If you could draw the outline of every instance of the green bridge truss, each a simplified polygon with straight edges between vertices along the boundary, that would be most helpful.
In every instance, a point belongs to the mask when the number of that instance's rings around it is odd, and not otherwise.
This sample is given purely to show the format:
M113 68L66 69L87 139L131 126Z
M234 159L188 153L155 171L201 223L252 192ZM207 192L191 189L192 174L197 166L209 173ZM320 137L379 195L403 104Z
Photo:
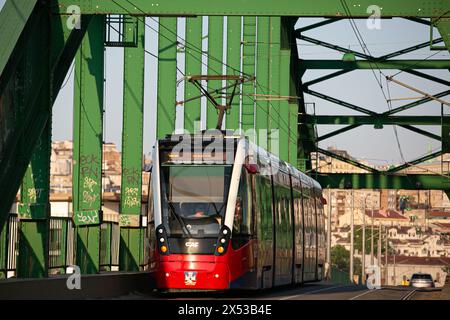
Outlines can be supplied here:
M427 47L442 50L450 50L450 0L425 1L421 0L378 1L383 18L400 17L437 28L442 37L380 57L375 57L308 37L304 32L348 18L368 18L367 8L374 3L367 0L318 0L314 1L268 0L191 1L103 0L8 0L0 13L0 215L1 246L7 241L6 222L19 188L19 235L17 273L19 277L44 277L48 275L49 209L49 168L51 148L52 107L71 65L75 59L73 187L74 263L80 266L83 273L99 273L103 259L99 245L112 231L102 229L102 174L104 67L104 49L109 46L124 46L122 164L119 270L138 271L142 260L145 227L141 219L141 205L145 38L145 16L159 17L157 112L157 137L163 137L175 129L177 82L177 52L185 52L185 72L187 76L202 74L202 59L206 54L208 75L256 75L256 81L243 83L238 93L242 101L234 100L226 118L226 129L266 129L269 135L256 141L264 147L274 151L278 140L280 157L304 170L312 170L310 154L317 151L369 171L364 174L315 174L323 187L341 188L450 189L448 178L437 175L407 175L397 173L409 166L449 151L449 121L435 116L398 116L400 112L430 101L428 97L384 113L375 113L366 106L358 106L311 89L312 85L360 69L371 69L373 65L383 69L395 69L448 86L450 82L422 73L419 69L450 69L450 60L395 60L397 56ZM413 161L405 165L382 172L319 148L317 142L363 125L396 125L442 142L442 151ZM298 56L296 43L297 39L338 51L354 57L348 61L322 60L305 60ZM344 116L340 115L312 116L306 114L305 93L363 114ZM188 131L197 130L201 114L197 88L185 84L184 125ZM302 81L305 71L313 69L335 70L330 74L307 82ZM318 137L314 127L325 124L346 125L343 129ZM295 23L299 17L326 17L324 21L295 30ZM186 17L186 44L177 37L177 17ZM217 111L209 103L206 116L207 128L214 128L217 121ZM412 125L439 125L443 128L441 137ZM202 53L203 25L208 20L208 50ZM210 80L207 89L212 92L221 86L221 80ZM115 24L120 26L119 40L108 37ZM224 32L227 36L226 61L222 57ZM448 96L450 90L432 94L438 98ZM0 247L0 260L5 257Z

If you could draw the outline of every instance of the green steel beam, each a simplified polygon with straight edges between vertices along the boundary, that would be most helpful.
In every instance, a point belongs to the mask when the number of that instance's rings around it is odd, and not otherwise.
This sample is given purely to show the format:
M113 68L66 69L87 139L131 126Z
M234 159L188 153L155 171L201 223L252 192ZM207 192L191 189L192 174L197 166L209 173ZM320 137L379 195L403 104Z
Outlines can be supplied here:
M120 270L133 271L139 271L142 269L140 267L143 263L144 243L145 245L144 236L144 230L146 229L140 228L121 228L120 243L119 262L119 266Z
M276 96L280 94L280 62L281 40L281 17L270 17L270 29L269 42L270 46L269 51L269 90L268 94ZM269 151L275 154L279 155L281 142L280 139L280 101L276 99L269 104L269 113L268 117L269 121L268 127L269 131Z
M340 115L318 115L314 116L310 115L306 115L304 121L321 125L351 125L355 124L360 125L398 125L402 124L409 125L441 125L442 120L440 116L384 116L380 115L372 116Z
M450 178L438 175L412 174L402 174L400 175L380 173L376 174L359 174L323 173L318 173L317 176L313 172L310 176L314 176L323 188L342 189L395 189L418 190L450 190Z
M373 61L375 67L382 61L386 60L418 50L430 46L430 41L427 41L417 45L402 49L398 51L385 55L378 57L373 57L369 55L332 44L316 39L302 35L298 35L297 38L304 41L337 51L345 53L350 53L357 57L368 60ZM431 44L436 44L442 42L442 38L431 40Z
M186 18L186 33L185 40L186 38L185 57L185 76L202 75L202 17L197 17L195 18ZM196 126L200 126L201 116L201 99L195 99L184 104L184 129L191 133L197 132L201 128ZM190 99L200 94L199 90L193 83L185 82L185 100Z
M269 87L269 72L270 30L270 17L257 17L257 40L256 73L257 84L256 89L256 95L266 95ZM268 150L268 135L263 133L268 129L270 98L264 101L257 102L256 111L256 115L255 125L258 145Z
M280 159L284 161L289 161L290 130L289 125L290 113L289 102L286 100L280 100L279 105L279 148L280 149L279 154ZM285 96L289 95L290 71L290 50L283 50L283 48L280 52L280 95Z
M114 0L110 1L100 0L84 0L77 3L80 7L82 12L86 14L134 14L139 15L143 14L150 15L177 15L181 16L198 15L208 16L213 15L233 15L264 16L299 16L322 17L340 17L347 16L340 0L321 0L311 1L303 0L299 1L281 0L275 2L271 0L234 0L223 2L207 0L197 0L193 3L185 0L174 0L161 2L157 5L147 0ZM395 1L379 0L376 4L382 8L382 16L386 18L391 17L438 17L444 15L448 9L448 3L444 1L431 2L423 0L399 0ZM370 0L346 0L352 17L368 18L370 14L366 12L368 7L374 3ZM73 0L52 0L53 9L55 13L66 14L68 6L75 4Z
M337 159L337 160L345 162L362 169L371 172L379 172L379 171L373 168L366 165L362 164L357 161L341 156L333 152L319 148L317 148L317 150L318 152L330 157Z
M387 170L387 172L392 173L398 172L405 169L421 163L435 158L443 154L443 152L441 151L436 151L438 152L431 153L427 155L411 161L409 161L406 163L402 165Z
M50 215L50 166L51 144L51 124L49 120L41 136L23 180L21 188L19 208L19 251L17 262L17 276L20 278L42 278L48 276L48 261L49 257L47 244L48 240L48 219ZM50 109L50 88L47 84L48 89L44 101L41 101L43 109ZM28 146L24 140L23 146Z
M307 69L328 69L326 70L335 69L352 70L359 69L371 69L375 68L380 69L397 69L401 70L414 69L450 69L450 60L399 60L379 61L371 59L373 60L359 60L353 61L331 60L301 60L301 67Z
M439 43L443 41L442 37L437 39L433 39L430 44L430 40L417 45L402 49L398 51L376 58L374 59L377 60L387 60L402 55L419 50L420 49L429 47L431 45Z
M432 139L434 139L440 141L442 140L440 136L434 134L424 130L414 127L410 125L400 125L400 127L411 131L428 137Z
M352 50L332 44L316 39L306 36L299 34L297 37L297 39L320 46L337 51L339 51L345 53L350 53L357 57L359 57L365 59L374 59L371 56Z
M361 125L350 125L343 128L336 130L324 135L317 138L318 143L319 142L325 140L329 138L337 135L354 129L360 126Z
M103 15L93 17L76 57L74 96L74 141L73 164L73 218L76 228L76 263L80 268L82 273L99 273L99 263L100 259L99 252L101 215L102 211L102 162L103 128L104 57L104 41L105 19Z
M50 204L49 200L50 188L50 166L51 144L51 120L47 120L45 127L39 138L30 162L23 178L20 195L20 202L18 207L19 221L19 238L17 264L17 277L22 278L42 278L48 276L48 252L47 248L48 236L48 219L50 215ZM43 83L37 103L41 113L46 114L51 118L50 111L51 107L50 63L50 59L46 59L42 72ZM32 86L33 76L33 66L28 63L34 59L35 52L31 50L27 50L24 54L25 62L25 78L21 80L24 90L20 91L20 100L22 104L25 102L24 95ZM20 144L24 154L29 147L28 142L28 137L23 137ZM50 34L44 39L40 39L50 45ZM50 31L50 24L47 23L47 31ZM23 104L22 108L25 109Z
M448 15L449 10L447 12L447 17L442 16L432 20L433 25L437 28L443 39L445 44L443 48L445 47L450 53L450 18ZM448 10L449 5L447 3L447 8Z
M446 80L429 75L415 70L404 70L405 73L408 73L419 77L445 85L450 87L450 81L446 81Z
M303 92L317 97L322 99L339 105L350 109L356 111L372 116L376 116L378 114L372 111L355 105L349 103L329 96L309 89L303 88Z
M381 115L387 116L401 112L410 109L428 102L433 101L434 100L428 97L426 97L417 101L398 107L385 112ZM434 97L439 98L444 97L450 94L450 90L447 90L433 95Z
M239 75L241 68L241 32L242 28L241 23L242 19L241 17L229 16L227 19L227 64L226 75ZM239 123L240 117L240 86L235 89L237 89L236 96L232 101L231 108L228 112L226 118L226 128L232 130L236 130L240 129ZM226 95L231 95L233 89L229 89Z
M142 187L143 131L144 91L145 45L145 24L143 19L138 19L137 30L130 26L126 27L124 34L124 42L132 41L136 31L137 37L137 47L128 47L124 49L123 127L122 132L122 164L121 187L120 218L120 232L121 238L119 256L119 269L123 271L139 271L139 249L141 245L140 239L141 229L141 203Z
M223 41L224 19L223 17L210 16L208 19L208 75L221 75L224 73L222 69L223 67ZM206 113L207 117L206 124L206 129L215 129L217 124L218 116L217 111L212 103L208 101ZM208 83L208 91L215 90L222 88L222 80L210 80Z
M304 83L302 84L302 88L308 88L308 87L321 82L334 78L352 71L354 70L342 70L340 71L334 72L329 74L315 79Z
M47 99L46 83L51 78L50 106L53 104L76 53L78 47L85 33L91 17L87 16L83 17L80 29L69 30L66 25L67 17L53 16L49 17L47 7L37 6L26 26L14 51L14 58L10 59L6 68L10 68L10 62L15 60L28 59L29 61L17 63L12 69L10 78L4 78L4 89L0 89L1 98L4 107L0 116L0 124L9 134L3 136L3 141L0 145L0 192L2 196L0 203L0 227L4 223L18 190L35 148L51 114L50 107L43 111L41 102ZM25 79L26 75L30 75L29 86L24 94L25 101L23 108L16 104L18 100L15 96L23 89L17 87L18 79ZM51 35L51 47L43 35ZM22 148L21 141L27 140L27 148ZM23 54L30 53L27 59ZM26 64L28 68L20 67ZM34 53L42 52L38 55Z
M243 17L243 46L242 63L243 73L250 76L254 76L256 72L256 21L256 17ZM249 81L242 84L242 101L241 122L243 131L251 130L255 128L254 118L255 114L255 99L252 97L255 93L255 84L253 81ZM254 136L249 138L254 140Z
M168 134L174 133L175 127L176 105L177 60L177 18L159 17L158 50L158 77L157 100L157 139L162 139Z
M297 37L303 33L304 32L314 29L339 21L341 19L335 18L330 18L313 24L297 29L295 29L294 33Z
M404 17L404 19L412 21L418 23L423 24L427 26L430 26L431 24L432 23L428 20L422 19L423 18L408 17Z
M297 122L298 106L295 99L281 99L279 103L280 104L279 115L279 121L280 153L280 159L288 162L292 159L292 164L297 165L295 160L297 156L297 144L298 142L296 138L297 134L298 126ZM295 84L291 82L291 71L292 73L291 62L293 56L291 53L291 41L295 40L291 36L293 32L295 22L291 25L290 19L286 18L281 18L280 39L280 92L280 96L289 96L292 94L296 96ZM294 108L295 118L294 122L292 122L291 110ZM295 107L290 107L291 101L294 106ZM291 84L293 88L291 90Z
M30 17L37 2L37 0L7 0L0 12L0 37L2 45L0 47L0 75L2 75L5 68L12 55L18 41L25 27L27 22Z

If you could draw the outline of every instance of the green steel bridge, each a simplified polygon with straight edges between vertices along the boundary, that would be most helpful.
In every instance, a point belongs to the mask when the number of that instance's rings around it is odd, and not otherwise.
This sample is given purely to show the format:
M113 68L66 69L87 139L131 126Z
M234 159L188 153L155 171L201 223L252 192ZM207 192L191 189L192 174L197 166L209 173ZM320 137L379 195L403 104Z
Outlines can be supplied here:
M208 95L230 95L234 86L221 87L223 78L244 75L257 78L239 83L242 106L240 115L239 99L234 99L226 116L226 129L279 129L279 154L281 158L315 175L310 155L317 151L368 171L356 174L320 173L317 178L324 188L413 189L434 189L450 191L450 180L444 175L399 173L406 168L450 151L450 117L429 115L403 116L398 113L450 95L448 89L381 113L314 91L312 85L358 70L394 69L447 86L449 81L423 73L421 69L450 69L450 59L401 60L396 57L425 48L447 52L450 48L450 0L377 0L382 19L402 18L430 27L430 38L417 45L381 56L374 56L309 37L305 32L347 19L368 19L372 14L367 9L374 2L366 0L276 0L191 0L152 1L144 0L7 0L0 15L0 277L6 277L11 224L15 222L19 234L14 253L17 259L16 274L18 278L47 278L51 267L65 268L67 260L51 261L52 250L60 250L62 257L72 253L74 264L80 266L83 274L98 274L111 258L112 245L118 247L118 270L140 272L145 258L144 241L147 231L141 219L142 202L128 197L142 194L142 159L146 16L155 17L159 23L157 97L156 128L158 139L174 131L177 102L177 56L181 41L177 33L177 17L186 17L185 72L187 76L201 75L203 61L207 58ZM317 142L364 125L396 125L441 142L442 150L386 171L381 171L319 148ZM105 47L124 47L123 86L122 180L119 224L108 224L102 220L102 154L103 136ZM51 218L49 201L52 107L74 60L75 65L73 141L73 219L59 221ZM361 115L306 115L305 94L357 111ZM184 128L192 132L201 117L199 90L193 85L185 84ZM298 54L297 39L345 54L343 60L323 60L305 59ZM206 119L207 128L216 128L219 107L211 99L208 103ZM329 74L310 81L303 80L306 70L332 70ZM346 125L324 136L317 136L316 125ZM318 22L296 30L296 22L303 17L326 18ZM208 16L208 51L202 51L203 16ZM442 127L440 136L414 126L435 125ZM12 219L10 210L20 189L17 215ZM272 149L271 134L257 143ZM75 243L73 252L66 252L70 242ZM260 100L254 108L257 96L268 98Z

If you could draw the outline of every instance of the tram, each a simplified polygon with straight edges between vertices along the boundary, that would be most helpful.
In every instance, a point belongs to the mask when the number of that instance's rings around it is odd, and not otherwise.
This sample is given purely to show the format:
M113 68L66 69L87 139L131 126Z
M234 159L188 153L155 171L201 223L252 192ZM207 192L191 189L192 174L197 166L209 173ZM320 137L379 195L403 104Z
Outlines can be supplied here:
M310 177L250 141L246 137L219 131L220 134L170 135L156 143L153 154L147 211L150 231L150 268L154 272L157 288L163 290L179 289L190 290L262 289L322 280L324 276L325 250L325 220L323 206L325 202L320 185Z

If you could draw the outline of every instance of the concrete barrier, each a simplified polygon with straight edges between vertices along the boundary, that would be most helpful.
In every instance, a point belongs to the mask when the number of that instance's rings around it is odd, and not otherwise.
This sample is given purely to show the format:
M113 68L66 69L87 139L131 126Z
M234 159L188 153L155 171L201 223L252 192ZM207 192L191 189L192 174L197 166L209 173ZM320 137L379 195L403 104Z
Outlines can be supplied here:
M153 273L149 272L137 272L133 273L118 272L108 273L88 275L81 275L81 289L68 289L67 285L67 281L70 275L65 275L42 279L14 279L0 280L0 299L16 300L21 299L55 300L70 299L87 299L110 298L115 297L133 292L142 292L144 293L152 291L155 286Z

